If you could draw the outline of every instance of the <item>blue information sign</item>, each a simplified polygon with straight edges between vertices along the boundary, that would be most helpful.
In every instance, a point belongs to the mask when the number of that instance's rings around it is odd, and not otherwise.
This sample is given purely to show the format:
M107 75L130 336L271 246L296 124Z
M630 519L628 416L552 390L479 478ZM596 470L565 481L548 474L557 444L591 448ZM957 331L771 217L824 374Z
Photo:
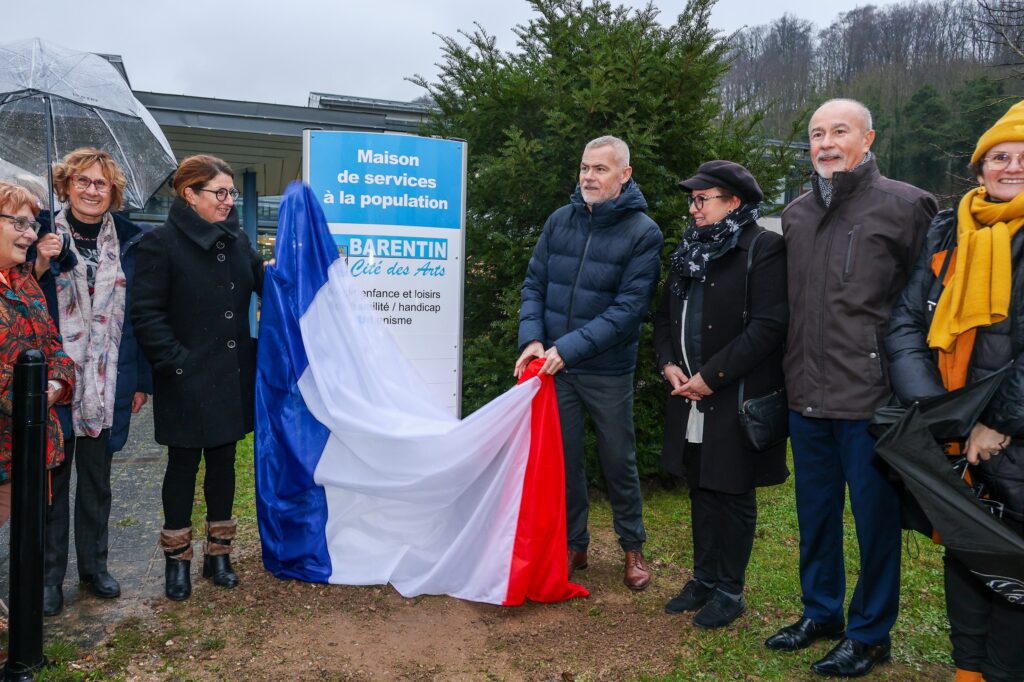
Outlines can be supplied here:
M304 135L304 176L320 202L350 276L354 278L379 321L388 327L400 348L424 381L436 391L439 400L457 416L460 410L461 382L466 142L394 134L335 131L306 131Z
M371 133L310 131L309 136L307 178L312 189L321 201L328 223L388 225L460 229L462 220L464 142L403 135L386 135Z

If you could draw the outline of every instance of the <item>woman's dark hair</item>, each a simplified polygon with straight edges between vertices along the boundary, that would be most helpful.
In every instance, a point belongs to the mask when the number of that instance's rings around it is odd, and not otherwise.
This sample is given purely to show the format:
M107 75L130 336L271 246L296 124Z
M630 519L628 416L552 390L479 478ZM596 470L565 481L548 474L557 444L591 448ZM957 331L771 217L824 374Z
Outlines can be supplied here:
M976 178L983 175L984 156L976 162L969 163L968 168L972 178Z
M198 189L220 174L225 174L234 179L234 173L230 166L222 159L209 155L194 155L183 160L174 175L172 185L178 197L185 199L184 192L186 188Z

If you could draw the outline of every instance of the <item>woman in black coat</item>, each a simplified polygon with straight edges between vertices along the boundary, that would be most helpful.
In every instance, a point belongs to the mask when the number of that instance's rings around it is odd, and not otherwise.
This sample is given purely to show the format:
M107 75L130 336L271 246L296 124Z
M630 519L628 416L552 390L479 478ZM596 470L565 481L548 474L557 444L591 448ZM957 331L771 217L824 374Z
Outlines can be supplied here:
M745 571L752 549L756 520L755 487L782 483L787 477L785 442L758 453L748 445L739 425L738 402L741 381L745 398L761 397L783 387L782 354L788 319L784 246L782 237L755 224L763 194L754 178L743 166L727 161L712 161L702 165L695 176L679 184L690 193L690 212L694 219L671 258L672 265L655 320L654 339L658 365L672 388L667 402L662 460L664 469L687 478L692 505L694 576L664 608L671 614L697 610L693 623L706 629L727 626L746 611L742 595ZM749 303L749 322L744 325L743 312ZM747 262L752 247L753 251L748 283Z
M238 195L230 166L216 157L201 155L184 159L173 178L176 197L165 224L145 235L137 255L135 297L131 312L137 338L154 369L154 413L156 442L168 446L168 464L162 491L165 522L160 541L166 556L166 595L180 601L191 595L190 566L192 555L191 511L197 472L202 455L206 462L204 493L207 506L207 530L203 574L219 586L234 587L239 583L228 558L237 523L232 519L235 443L253 429L256 348L250 335L248 311L252 292L261 292L264 266L240 227L234 202Z

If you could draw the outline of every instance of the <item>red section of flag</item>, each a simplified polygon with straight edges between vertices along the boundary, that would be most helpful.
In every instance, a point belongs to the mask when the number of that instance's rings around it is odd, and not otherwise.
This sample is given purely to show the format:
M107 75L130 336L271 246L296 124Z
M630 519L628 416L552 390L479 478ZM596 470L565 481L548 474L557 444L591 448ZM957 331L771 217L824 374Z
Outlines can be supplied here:
M566 532L564 466L560 423L554 381L552 375L538 375L543 360L539 359L532 362L522 376L520 382L539 376L542 384L532 403L530 452L525 474L507 593L503 606L521 605L527 599L540 602L555 602L589 595L588 589L568 581Z

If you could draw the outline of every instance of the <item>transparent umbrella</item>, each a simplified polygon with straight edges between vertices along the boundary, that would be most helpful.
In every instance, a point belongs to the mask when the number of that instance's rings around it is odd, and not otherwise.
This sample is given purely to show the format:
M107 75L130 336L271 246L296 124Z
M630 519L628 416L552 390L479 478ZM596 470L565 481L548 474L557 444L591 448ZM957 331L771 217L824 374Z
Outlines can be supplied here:
M48 178L53 161L79 146L93 146L110 153L124 171L127 181L125 196L126 209L140 209L174 170L177 163L166 138L149 112L135 97L118 71L105 59L95 54L70 50L36 38L0 45L0 159L42 178Z

